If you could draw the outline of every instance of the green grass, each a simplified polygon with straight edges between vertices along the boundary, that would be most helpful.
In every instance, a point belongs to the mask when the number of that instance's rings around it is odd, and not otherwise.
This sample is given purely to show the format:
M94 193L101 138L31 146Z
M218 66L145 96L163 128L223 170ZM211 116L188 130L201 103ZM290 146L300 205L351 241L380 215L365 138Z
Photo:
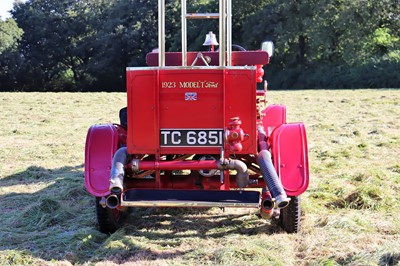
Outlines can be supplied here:
M88 126L98 123L118 122L118 110L126 105L125 93L0 93L0 110L2 121L0 128L0 265L116 265L120 264L159 265L400 265L400 126L400 90L376 90L292 91L268 91L270 103L281 103L287 106L288 121L303 121L307 128L311 177L309 189L302 197L303 216L301 233L292 235L284 233L273 221L260 220L254 210L220 209L197 210L185 209L133 209L129 215L127 223L122 229L110 236L99 233L96 228L94 200L84 189L83 178L84 145Z

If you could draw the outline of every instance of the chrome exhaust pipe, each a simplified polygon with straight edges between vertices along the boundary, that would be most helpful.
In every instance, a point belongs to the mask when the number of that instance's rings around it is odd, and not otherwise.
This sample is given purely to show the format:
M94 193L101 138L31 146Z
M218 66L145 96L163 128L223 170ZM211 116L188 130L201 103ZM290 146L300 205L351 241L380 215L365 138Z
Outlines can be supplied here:
M113 194L109 195L106 199L106 206L111 209L113 209L117 208L120 203L119 198L117 195Z
M124 175L124 169L127 159L127 155L128 155L126 147L121 147L123 148L118 149L114 155L112 162L111 172L110 177L110 192L114 194L118 194L122 193L123 189Z

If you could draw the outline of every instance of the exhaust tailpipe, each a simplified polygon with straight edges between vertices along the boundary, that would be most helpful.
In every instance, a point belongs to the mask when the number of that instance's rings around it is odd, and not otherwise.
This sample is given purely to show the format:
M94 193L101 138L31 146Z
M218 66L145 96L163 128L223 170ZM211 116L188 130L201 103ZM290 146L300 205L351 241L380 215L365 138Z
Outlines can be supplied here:
M111 209L113 209L118 208L116 207L120 204L119 201L119 197L117 195L113 194L111 195L109 195L106 200L106 206Z
M262 193L261 205L260 210L260 216L265 219L269 219L272 217L274 208L274 202L269 191Z
M118 149L114 155L112 162L111 172L110 177L110 192L114 194L118 194L122 193L123 189L124 169L127 159L127 155L128 155L126 147L121 147L123 148Z
M286 193L283 188L281 181L278 176L273 165L270 152L266 150L262 150L258 155L258 163L260 167L263 177L270 191L272 196L275 200L278 208L284 208L288 206L291 198L288 198Z

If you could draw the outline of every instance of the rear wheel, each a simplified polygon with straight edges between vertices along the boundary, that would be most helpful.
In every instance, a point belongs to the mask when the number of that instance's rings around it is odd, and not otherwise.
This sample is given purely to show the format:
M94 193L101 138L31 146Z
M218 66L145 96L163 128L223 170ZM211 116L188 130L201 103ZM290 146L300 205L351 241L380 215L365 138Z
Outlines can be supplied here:
M97 197L96 200L96 213L99 226L99 230L103 233L106 233L110 234L115 232L115 231L121 227L125 219L126 213L126 211L122 211L118 209L117 208L113 209L107 207L103 207L100 203L101 198Z
M288 233L296 233L300 231L300 219L301 213L300 202L301 204L300 196L297 196L293 197L289 197L291 198L290 203L286 208L280 210L279 223L282 228Z

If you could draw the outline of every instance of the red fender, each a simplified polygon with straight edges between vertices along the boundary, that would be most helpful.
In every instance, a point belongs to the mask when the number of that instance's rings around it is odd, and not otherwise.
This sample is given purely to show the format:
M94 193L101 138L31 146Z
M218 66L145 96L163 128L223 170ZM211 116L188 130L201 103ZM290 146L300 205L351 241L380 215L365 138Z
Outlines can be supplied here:
M112 124L105 124L101 125L94 125L89 128L86 140L85 153L85 185L88 192L97 197L101 197L110 194L109 190L110 184L110 173L113 156L119 146L119 139L121 136L121 132L122 128Z
M262 111L263 116L262 118L262 122L264 129L268 132L265 132L269 135L275 127L286 123L286 107L283 105L269 105L267 108Z
M309 182L309 174L308 153L307 140L305 128L303 123L292 123L288 124L283 124L275 128L270 138L271 151L275 168L282 182L283 187L289 196L297 196L303 193L307 189Z

